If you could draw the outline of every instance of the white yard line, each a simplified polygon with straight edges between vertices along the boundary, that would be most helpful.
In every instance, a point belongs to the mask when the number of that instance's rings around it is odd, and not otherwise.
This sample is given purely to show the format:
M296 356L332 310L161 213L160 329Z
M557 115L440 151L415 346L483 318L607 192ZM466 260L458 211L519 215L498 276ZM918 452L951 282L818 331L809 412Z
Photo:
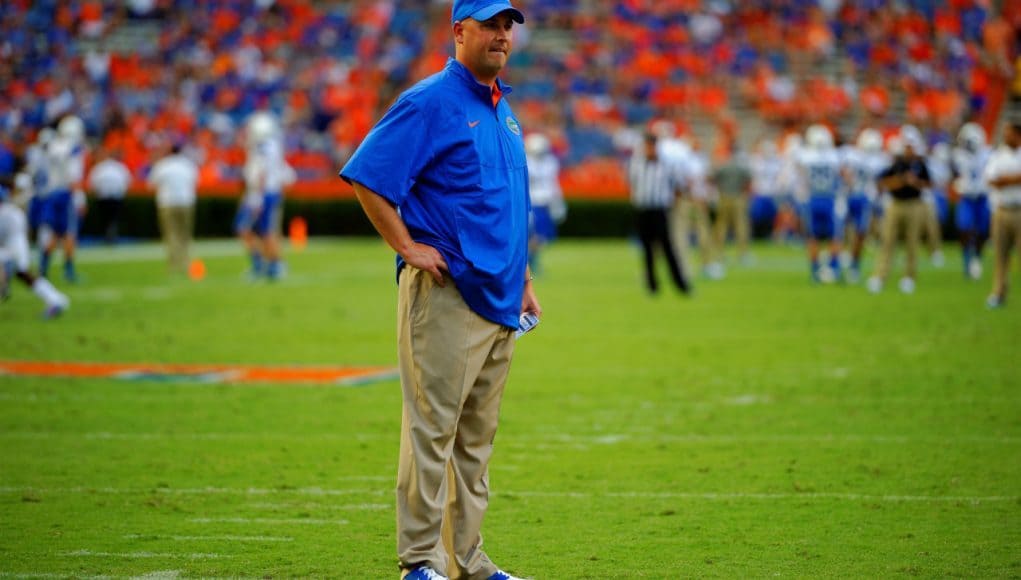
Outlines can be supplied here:
M394 509L394 504L370 503L346 504L298 503L255 502L246 504L249 507L258 509L279 510L297 510L320 511L381 511Z
M913 502L936 503L980 503L1021 501L1020 496L940 496L918 495L891 495L815 492L793 493L740 493L650 492L612 492L592 493L588 492L536 491L503 491L492 494L500 496L540 497L582 499L609 498L632 499L726 500L836 500L872 502Z
M763 500L831 500L886 502L953 503L988 503L1021 502L1021 495L952 496L897 494L873 494L830 492L777 493L737 492L687 492L613 491L607 492L515 490L501 490L492 492L496 496L542 497L576 499L614 498L619 499ZM73 487L67 488L0 487L0 493L77 494L140 494L161 493L176 495L266 495L333 496L366 495L387 496L393 493L390 489L340 489L306 488L284 489L249 488L166 488L146 489ZM278 519L256 518L197 518L189 521L201 523L263 523L348 524L347 520L320 520L308 518Z
M141 551L139 552L110 552L94 551L83 549L75 551L61 553L62 556L69 557L87 557L110 558L139 559L188 559L192 560L213 559L227 559L234 558L234 555L213 553L158 553Z
M505 434L497 446L525 446L547 449L568 445L615 445L623 443L669 443L702 444L759 443L793 443L798 444L839 443L909 445L913 444L932 445L976 444L1009 445L1021 445L1021 437L968 435L931 437L920 436L844 434L792 435L729 435L642 433L575 434L560 432L521 434ZM173 440L227 441L244 440L310 440L309 435L286 433L197 433L191 432L169 433L60 432L52 431L0 431L0 439L40 440L66 437L88 440L168 441ZM324 440L373 441L394 439L391 435L376 435L328 433L315 435L313 439ZM367 480L376 480L375 476Z
M253 518L231 517L201 517L188 519L192 523L222 523L260 525L346 525L350 523L348 520L336 520L309 518Z
M189 542L194 541L198 542L213 541L246 542L293 542L295 538L284 536L255 536L233 535L160 535L135 534L126 534L122 538L136 540L140 539L145 540L171 540L177 542Z

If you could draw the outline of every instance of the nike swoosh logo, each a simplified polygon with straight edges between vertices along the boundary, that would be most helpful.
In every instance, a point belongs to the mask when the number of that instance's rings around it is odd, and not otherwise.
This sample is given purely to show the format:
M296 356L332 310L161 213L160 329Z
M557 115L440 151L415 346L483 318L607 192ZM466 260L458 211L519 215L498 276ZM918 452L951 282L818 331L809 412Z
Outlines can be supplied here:
M480 122L480 120L475 120L477 121L472 121L468 122L468 126L471 128L473 128L477 126Z

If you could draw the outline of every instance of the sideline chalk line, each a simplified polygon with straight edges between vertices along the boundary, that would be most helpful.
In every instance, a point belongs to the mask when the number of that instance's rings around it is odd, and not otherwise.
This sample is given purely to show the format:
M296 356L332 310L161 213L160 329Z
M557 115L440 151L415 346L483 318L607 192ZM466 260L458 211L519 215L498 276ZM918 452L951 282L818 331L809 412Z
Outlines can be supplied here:
M776 492L691 492L619 491L597 492L550 490L501 490L491 492L492 496L582 499L657 499L722 500L825 500L864 501L880 502L983 503L1021 502L1021 496L1010 495L965 496L961 495L948 496L899 494L874 494L843 492ZM41 488L29 487L0 487L0 493L81 494L101 493L123 495L161 493L173 495L255 495L344 496L354 495L377 496L389 496L394 492L390 489L327 489L318 487L285 489L255 488L159 488L149 489L72 487L64 488ZM257 523L260 518L199 518L191 520L200 523L210 523L214 522ZM314 521L332 523L350 523L345 520L318 520L295 518L294 523Z
M630 433L579 435L560 433L509 434L499 445L510 447L528 447L534 449L553 449L566 446L610 445L654 443L704 444L759 443L853 443L901 445L919 444L932 445L989 444L1002 445L1021 445L1021 437L970 435L945 436L941 437L890 435L840 434L743 435L675 434L662 433L657 434ZM66 437L85 440L226 440L309 440L308 434L260 432L255 433L147 432L123 433L105 432L9 431L0 433L0 439L15 439L38 440ZM321 440L367 441L392 440L394 436L389 434L343 433L317 433L314 439Z

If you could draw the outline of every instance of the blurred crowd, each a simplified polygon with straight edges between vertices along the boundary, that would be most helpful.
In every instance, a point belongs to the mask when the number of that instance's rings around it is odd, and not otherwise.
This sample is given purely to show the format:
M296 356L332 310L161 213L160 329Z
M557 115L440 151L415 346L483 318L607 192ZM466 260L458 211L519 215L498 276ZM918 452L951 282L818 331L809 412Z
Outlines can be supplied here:
M615 138L621 130L668 117L683 135L695 121L711 123L721 142L711 145L724 152L736 136L740 114L754 114L768 126L799 130L821 119L832 125L854 118L867 125L913 123L927 132L951 129L988 112L997 82L1005 85L1015 66L1021 9L998 9L988 0L752 0L518 0L529 21L516 29L516 47L508 74L523 125L548 135L568 177L584 175L605 184L605 172L619 172L620 147ZM8 174L41 129L72 113L83 119L91 149L116 154L139 181L169 145L185 143L200 166L200 184L240 181L245 158L240 133L246 117L265 109L282 118L286 156L301 181L330 180L398 91L440 68L452 50L448 38L450 1L376 0L312 3L296 0L11 0L0 5L0 175Z

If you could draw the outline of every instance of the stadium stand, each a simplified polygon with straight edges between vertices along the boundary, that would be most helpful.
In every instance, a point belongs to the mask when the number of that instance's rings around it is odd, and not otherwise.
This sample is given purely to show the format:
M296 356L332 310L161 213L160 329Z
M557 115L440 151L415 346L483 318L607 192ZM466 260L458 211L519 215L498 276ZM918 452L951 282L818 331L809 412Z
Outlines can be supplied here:
M518 31L517 45L507 77L516 88L515 105L525 127L546 131L563 161L566 195L598 197L624 195L617 132L665 118L715 151L727 151L729 138L749 144L760 137L824 122L848 135L865 125L889 127L912 121L932 135L946 134L966 120L979 120L992 134L1004 108L1021 108L1019 43L1020 3L976 0L751 0L517 0L530 18ZM319 4L295 0L71 0L10 0L0 5L0 173L7 173L37 132L70 111L84 118L92 144L118 151L137 179L143 179L156 151L170 142L188 141L201 162L204 192L237 192L243 155L237 137L245 117L260 109L273 109L284 118L288 158L299 174L298 190L332 196L345 189L334 173L400 89L440 68L450 52L442 48L449 24L449 0L359 0Z

